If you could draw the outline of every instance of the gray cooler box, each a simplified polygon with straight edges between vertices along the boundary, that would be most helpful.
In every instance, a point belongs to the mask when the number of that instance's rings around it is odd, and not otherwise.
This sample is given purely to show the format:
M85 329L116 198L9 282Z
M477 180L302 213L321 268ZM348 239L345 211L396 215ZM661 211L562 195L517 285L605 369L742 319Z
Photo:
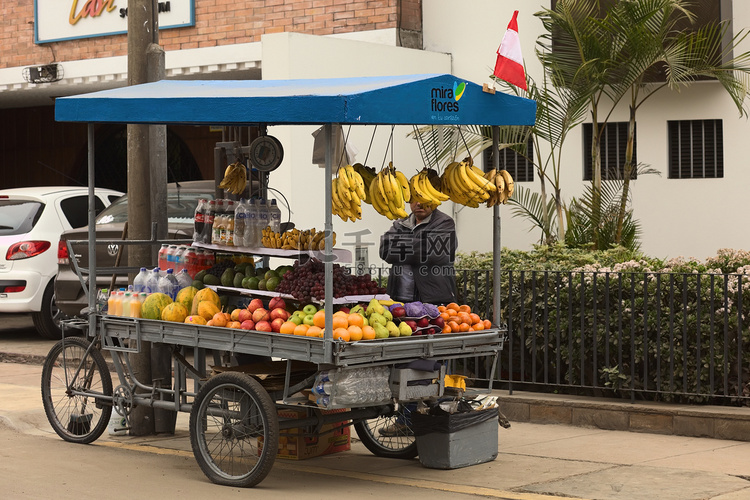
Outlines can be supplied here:
M441 415L426 415L414 413L411 417L420 461L424 467L439 469L454 469L483 463L494 460L498 453L498 407L488 409Z

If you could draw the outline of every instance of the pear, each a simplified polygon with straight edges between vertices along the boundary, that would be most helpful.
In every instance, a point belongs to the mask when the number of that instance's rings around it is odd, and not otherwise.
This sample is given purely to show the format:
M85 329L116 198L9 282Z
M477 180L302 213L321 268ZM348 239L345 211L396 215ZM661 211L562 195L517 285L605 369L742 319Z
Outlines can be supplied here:
M375 337L379 339L385 338L389 338L390 334L387 328L381 324L379 323L374 323L373 327L375 331Z
M388 321L385 326L389 333L390 338L391 337L397 337L400 335L400 331L398 326L393 322L392 321Z
M354 313L363 315L363 317L365 313L365 309L359 304L355 306L350 310L350 313Z
M413 332L411 328L407 323L402 321L399 325L399 328L400 336L411 336Z
M384 309L384 311L382 314L386 319L388 321L392 321L393 319L392 313L387 309Z
M383 316L377 313L372 313L369 318L370 326L373 326L377 323L383 326L385 326L387 322L387 319Z
M366 310L366 313L368 316L374 313L383 314L386 309L380 304L378 300L373 298L369 303Z

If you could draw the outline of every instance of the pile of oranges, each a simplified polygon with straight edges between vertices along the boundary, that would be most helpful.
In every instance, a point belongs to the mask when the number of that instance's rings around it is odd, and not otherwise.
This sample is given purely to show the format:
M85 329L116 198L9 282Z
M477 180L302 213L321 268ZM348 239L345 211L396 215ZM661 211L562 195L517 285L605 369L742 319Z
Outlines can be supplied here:
M365 321L362 315L355 313L351 314L343 311L338 311L333 314L332 325L333 330L332 334L334 340L340 339L346 341L370 340L375 338L375 331L370 325L365 325ZM313 316L313 325L302 324L298 325L290 321L283 323L280 328L280 333L311 337L323 337L325 325L325 310L319 310Z
M459 305L456 303L450 303L444 306L437 306L440 313L440 317L444 320L444 325L442 333L451 333L479 331L491 328L491 322L487 319L482 320L478 314L471 312L471 307L465 304Z

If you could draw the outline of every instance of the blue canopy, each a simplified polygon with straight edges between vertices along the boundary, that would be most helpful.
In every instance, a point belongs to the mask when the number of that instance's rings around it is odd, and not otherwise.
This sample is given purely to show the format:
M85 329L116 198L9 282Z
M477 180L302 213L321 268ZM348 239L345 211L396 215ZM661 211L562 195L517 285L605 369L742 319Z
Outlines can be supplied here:
M336 123L344 124L459 125L534 125L537 104L532 100L498 92L494 94L483 92L483 87L448 74L322 79L217 81L186 81L168 80L55 99L55 116L57 121L100 123L235 125L278 124L313 124Z

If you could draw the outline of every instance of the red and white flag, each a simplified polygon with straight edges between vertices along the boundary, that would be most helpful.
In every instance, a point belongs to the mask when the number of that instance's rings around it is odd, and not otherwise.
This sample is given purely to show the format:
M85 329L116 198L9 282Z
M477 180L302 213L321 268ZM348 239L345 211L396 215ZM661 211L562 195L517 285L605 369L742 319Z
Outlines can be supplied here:
M515 11L502 40L497 52L497 59L493 74L498 78L506 81L527 91L527 87L517 22L518 11Z

